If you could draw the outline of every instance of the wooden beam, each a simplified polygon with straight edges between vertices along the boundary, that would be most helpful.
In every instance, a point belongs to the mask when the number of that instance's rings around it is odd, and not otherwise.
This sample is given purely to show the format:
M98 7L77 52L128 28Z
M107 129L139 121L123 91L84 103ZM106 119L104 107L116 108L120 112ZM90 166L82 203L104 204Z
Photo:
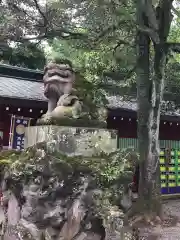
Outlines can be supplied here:
M0 75L7 76L14 78L21 78L34 81L42 81L43 77L43 72L41 71L34 70L23 68L11 66L10 65L0 64Z
M22 108L22 107L31 108L36 108L47 109L47 102L41 101L28 100L22 99L18 99L10 98L0 97L0 105L4 105L17 107Z

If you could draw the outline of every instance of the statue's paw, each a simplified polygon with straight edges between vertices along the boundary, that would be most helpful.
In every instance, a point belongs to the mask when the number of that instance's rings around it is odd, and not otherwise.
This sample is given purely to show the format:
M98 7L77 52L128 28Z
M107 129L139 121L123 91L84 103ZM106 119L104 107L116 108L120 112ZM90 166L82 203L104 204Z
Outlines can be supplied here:
M39 125L46 124L51 124L52 122L52 116L49 114L44 114L44 116L43 114L41 118L37 120L37 124L41 124Z
M42 118L37 119L37 123L35 124L42 124L44 121L44 117L45 119L46 114L44 114L40 117Z
M79 119L81 117L81 113L77 111L72 111L72 118L75 119Z
M43 114L41 117L41 119L44 119L46 116L46 114Z
M47 124L48 124L52 123L52 119L53 120L51 115L50 114L46 114L43 119L43 121Z

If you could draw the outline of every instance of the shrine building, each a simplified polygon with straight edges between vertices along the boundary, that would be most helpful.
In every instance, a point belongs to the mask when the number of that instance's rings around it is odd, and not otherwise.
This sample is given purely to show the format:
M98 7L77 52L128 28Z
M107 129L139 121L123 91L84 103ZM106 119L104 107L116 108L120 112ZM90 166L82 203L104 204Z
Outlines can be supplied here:
M12 116L16 116L31 119L30 124L34 125L40 116L47 111L47 101L43 94L43 81L42 83L43 72L5 65L1 64L0 67L0 136L2 136L4 149L9 146L12 123ZM137 106L136 102L130 103L122 101L117 97L109 97L109 107L108 105L109 114L107 120L107 127L119 130L118 131L119 142L119 147L137 146ZM168 113L162 116L161 115L160 132L160 137L161 147L180 147L180 118L178 114L174 113Z

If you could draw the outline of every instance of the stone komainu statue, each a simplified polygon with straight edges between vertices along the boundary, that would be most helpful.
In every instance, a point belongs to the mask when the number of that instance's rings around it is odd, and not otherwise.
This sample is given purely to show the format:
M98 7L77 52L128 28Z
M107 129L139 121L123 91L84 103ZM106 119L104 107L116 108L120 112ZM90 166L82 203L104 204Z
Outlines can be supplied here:
M77 118L79 117L82 110L82 103L74 93L75 93L75 89L73 89L73 85L75 81L75 72L73 71L71 62L67 61L62 61L59 63L50 63L45 67L44 72L43 83L44 81L44 94L48 100L48 110L46 114L41 117L43 118L39 121L42 122L50 122L53 120L60 120L63 118Z

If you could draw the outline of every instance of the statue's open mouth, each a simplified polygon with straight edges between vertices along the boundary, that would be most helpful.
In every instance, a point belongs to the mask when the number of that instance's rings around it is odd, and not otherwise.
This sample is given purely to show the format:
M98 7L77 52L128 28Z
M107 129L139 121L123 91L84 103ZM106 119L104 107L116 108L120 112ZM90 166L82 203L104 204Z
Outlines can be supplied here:
M50 78L54 76L58 76L62 78L67 78L71 76L71 73L70 72L60 71L61 70L54 72L49 71L48 73L48 77Z
M56 81L56 85L58 82L64 83L71 82L73 78L73 77L70 72L57 72L59 73L53 72L48 72L44 77L44 83L50 83L48 82L55 83Z
M73 72L69 69L63 70L65 69L51 69L53 70L49 70L45 73L44 78L47 79L45 78L50 78L55 76L59 76L61 78L71 78L73 74Z
M49 82L44 85L44 94L47 98L51 96L53 96L57 98L58 99L60 92L59 94L59 89L56 83L56 81L54 81L54 85L52 81Z
M65 83L70 82L70 78L68 78L64 76L62 77L57 75L53 75L53 76L46 78L45 82L44 80L45 84L47 83L56 84L63 83L61 84Z

